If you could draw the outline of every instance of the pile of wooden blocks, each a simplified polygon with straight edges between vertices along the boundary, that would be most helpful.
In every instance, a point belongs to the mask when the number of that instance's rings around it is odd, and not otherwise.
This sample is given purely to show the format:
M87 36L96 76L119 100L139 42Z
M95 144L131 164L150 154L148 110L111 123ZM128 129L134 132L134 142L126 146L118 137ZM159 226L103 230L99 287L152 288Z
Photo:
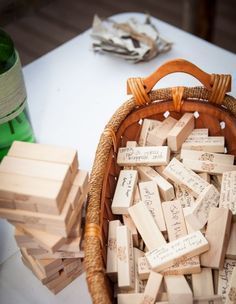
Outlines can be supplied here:
M138 143L133 141L127 142L126 147L118 148L117 163L121 168L111 206L113 214L117 215L117 220L109 221L109 227L107 248L107 274L114 283L115 288L114 295L118 300L118 304L138 304L169 303L173 304L208 303L236 303L236 225L232 220L236 213L236 167L234 163L234 155L226 154L225 139L221 136L209 136L208 129L195 129L195 118L193 113L185 113L178 121L170 116L162 121L143 119Z
M20 142L15 141L10 149L8 154L2 161L0 165L0 217L7 219L15 228L15 239L21 251L23 263L34 273L36 277L54 293L57 293L66 286L83 272L83 259L84 255L82 239L83 230L82 226L84 209L88 190L88 172L78 169L78 160L76 150L67 148L56 147L48 145Z

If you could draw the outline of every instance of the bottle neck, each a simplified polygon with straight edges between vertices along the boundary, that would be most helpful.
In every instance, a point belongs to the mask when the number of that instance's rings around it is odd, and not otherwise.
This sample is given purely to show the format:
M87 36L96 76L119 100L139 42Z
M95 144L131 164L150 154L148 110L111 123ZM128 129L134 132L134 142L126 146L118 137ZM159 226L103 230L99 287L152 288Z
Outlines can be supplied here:
M13 42L9 35L2 30L0 28L0 75L6 72L7 71L15 64L16 60L16 51L15 51Z

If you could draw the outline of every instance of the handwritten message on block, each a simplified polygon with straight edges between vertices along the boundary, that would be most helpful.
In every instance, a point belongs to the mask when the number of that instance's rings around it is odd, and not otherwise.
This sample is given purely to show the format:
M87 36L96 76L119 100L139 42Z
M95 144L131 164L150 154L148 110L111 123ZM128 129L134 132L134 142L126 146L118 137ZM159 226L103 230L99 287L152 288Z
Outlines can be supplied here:
M189 258L201 254L209 249L209 245L207 241L200 231L197 231L176 240L167 244L160 246L153 250L146 253L145 255L152 270L159 271L163 270L168 267L172 266L176 262L181 261L181 258Z
M164 199L162 200L168 201L174 198L175 196L174 189L171 183L170 183L152 168L151 167L139 166L141 167L137 167L140 177L142 181L151 181L155 182L159 189L161 196Z
M176 197L180 202L182 207L182 208L194 206L193 205L195 201L195 200L193 196L188 189L183 186L176 184L174 184L175 191Z
M211 152L189 150L181 149L180 159L187 159L196 160L205 161L223 164L232 165L233 165L234 161L234 155L224 154L215 153Z
M123 166L131 165L140 166L146 166L144 165L152 166L165 165L169 162L170 156L170 149L166 146L158 146L156 147L129 147L119 148L117 159L117 161L118 165Z
M193 129L189 137L208 137L208 132L209 132L207 128L195 128L197 129Z
M225 303L227 296L229 292L230 288L231 277L233 272L234 267L236 267L236 260L225 259L224 264L224 266L222 270L219 270L218 287L218 294L222 295L223 303Z
M160 289L162 281L163 276L161 274L151 271L145 288L143 296L143 301L139 303L142 304L154 304L158 293Z
M132 238L131 234L129 230L126 226L118 226L117 229L117 258L118 280L118 286L122 288L129 289L133 289L134 287L134 276L135 278L134 269L134 264L133 249Z
M221 174L228 171L234 171L236 170L236 166L232 165L218 163L209 161L205 161L189 159L183 159L183 164L192 170L196 172L204 172L212 174Z
M138 175L136 170L121 170L119 176L116 188L111 207L114 214L128 214L128 208L132 205L135 188L137 184Z
M205 181L203 179L190 169L185 166L179 161L175 158L173 158L163 172L166 176L175 182L176 184L183 185L188 189L189 189L191 193L194 197L198 197L198 196L209 184Z
M202 138L200 139L186 140L182 145L182 149L195 150L200 151L213 152L224 153L225 149L224 147L225 141L224 137L222 136L215 137L211 136L213 137Z
M220 195L216 188L212 185L209 185L204 191L200 193L200 194L196 200L194 207L192 208L192 212L186 215L186 219L195 230L198 230L202 228L207 222L211 206L212 207L217 207L219 203Z
M139 187L140 191L141 199L145 204L148 208L158 226L161 231L166 231L166 227L162 209L162 206L158 189L156 184L152 181L147 181L149 182L145 182L139 183Z
M229 208L232 212L234 216L236 213L236 171L230 171L232 172L227 172L223 173L222 184L221 184L220 203L219 205L220 207Z

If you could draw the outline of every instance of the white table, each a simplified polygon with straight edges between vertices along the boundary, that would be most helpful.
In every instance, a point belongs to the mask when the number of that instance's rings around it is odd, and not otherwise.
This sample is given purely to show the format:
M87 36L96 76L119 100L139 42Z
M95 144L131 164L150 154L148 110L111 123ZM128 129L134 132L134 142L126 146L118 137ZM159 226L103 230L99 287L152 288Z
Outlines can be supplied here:
M234 75L232 95L236 96L236 55L213 45L183 31L158 20L153 19L161 34L174 43L172 51L162 55L147 63L132 64L117 58L93 53L91 46L90 30L87 31L30 64L24 68L24 73L28 94L29 109L35 133L38 141L42 143L54 144L73 147L77 149L81 168L91 170L96 148L103 128L114 112L127 98L126 93L126 79L133 76L146 77L165 61L176 58L184 58L194 63L204 70L209 73L225 73ZM85 275L82 275L56 296L52 295L31 273L21 262L19 252L13 238L13 228L4 220L0 220L0 281L0 303L9 304L66 303L91 303L85 280ZM199 84L197 80L185 74L175 74L168 76L160 81L155 88L179 85L193 86ZM132 16L144 20L144 14L123 13L113 18L118 21L123 21Z

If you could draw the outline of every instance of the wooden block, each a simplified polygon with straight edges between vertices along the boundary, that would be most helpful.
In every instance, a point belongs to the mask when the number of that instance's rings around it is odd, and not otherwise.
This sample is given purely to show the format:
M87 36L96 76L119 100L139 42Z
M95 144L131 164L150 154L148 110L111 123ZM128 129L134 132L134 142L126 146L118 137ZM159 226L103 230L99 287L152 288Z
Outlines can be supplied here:
M225 303L228 304L235 304L236 300L236 267L234 267L232 273L231 278L229 284L228 291L226 295L226 299Z
M170 242L176 240L181 237L187 235L187 230L183 213L182 207L179 201L175 199L175 201L164 202L162 203L166 224L168 236ZM164 271L164 274L183 274L200 272L200 264L199 257L196 256L189 259L185 259L185 260L176 264L172 267Z
M178 276L166 276L164 277L164 281L166 286L168 297L168 303L171 304L189 304L193 303L193 297L192 292L184 276L180 275L176 275Z
M122 216L124 225L127 226L131 233L132 234L133 244L136 247L138 247L139 243L138 232L132 219L129 214L125 214L123 215Z
M200 230L206 224L208 219L209 213L211 207L217 207L219 203L219 197L220 197L219 193L216 188L212 185L207 186L204 191L200 193L200 194L196 200L195 204L190 213L186 215L186 221L196 230Z
M162 122L160 126L154 127L154 129L148 132L147 138L146 141L146 146L161 146L165 144L169 133L170 131L174 126L177 122L178 121L170 116L169 116Z
M218 294L218 287L219 275L219 271L218 269L214 269L212 270L213 276L214 291L215 294Z
M199 173L197 174L207 182L210 183L211 181L211 177L208 173L204 172L203 173Z
M11 200L17 203L34 204L37 205L37 210L39 207L45 211L50 207L54 214L58 214L63 206L65 201L65 197L68 193L69 187L63 187L62 182L58 181L38 178L34 178L26 176L14 174L4 173L0 173L0 197L3 199ZM23 205L18 204L17 208ZM45 209L42 208L45 207Z
M233 171L229 172L224 172L223 175L221 189L220 197L220 201L219 205L220 207L229 208L232 212L234 216L236 213L236 171Z
M190 135L192 137L208 137L208 132L210 131L206 128L195 128L197 129L193 129Z
M210 296L202 296L194 297L193 299L193 303L196 304L223 304L222 297L219 295L212 295Z
M78 161L77 152L75 149L62 147L58 147L51 145L23 142L18 141L14 141L9 151L8 152L8 156L10 156L19 158L37 160L57 163L69 165L72 172L76 172L79 166Z
M14 200L9 200L11 199L7 200L9 199L4 199L0 198L0 208L16 209L16 206ZM36 209L36 205L34 203L33 208L34 209Z
M139 187L141 198L141 199L148 208L154 219L160 230L161 231L166 231L166 227L162 209L162 206L158 189L156 183L152 181L147 181L149 182L143 182L139 183Z
M46 253L37 253L36 250L32 249L32 250L29 249L27 250L34 258L39 259L69 259L80 258L84 258L84 251L82 250L79 252L70 252L58 251L54 253L44 252Z
M74 259L76 260L71 259L69 259L73 261L72 262L64 266L64 270L67 275L68 275L72 272L76 270L80 267L81 267L82 264L81 259Z
M170 149L166 146L154 146L152 147L129 147L119 148L118 154L117 157L117 164L121 166L155 166L164 165L168 164L170 157Z
M140 135L139 140L138 142L139 146L144 146L146 145L146 141L149 130L150 131L156 126L162 125L161 124L161 122L156 120L146 119L144 119L143 122Z
M225 255L229 240L231 224L232 217L232 213L229 209L221 208L211 208L209 213L208 220L207 228L205 236L209 243L210 247L209 251L201 255L201 265L208 267L219 269L223 269L222 268L224 264Z
M164 238L153 218L153 217L150 212L146 206L143 202L140 202L136 204L129 208L129 213L132 219L142 238L149 250L153 249L161 245L166 243L165 239Z
M187 150L193 150L209 152L220 153L224 153L225 151L225 146L224 148L225 140L223 136L217 136L215 137L211 136L213 137L201 138L202 139L186 140L182 145L182 149Z
M133 199L135 188L137 183L138 175L136 170L121 170L119 176L111 207L113 214L128 214L128 209L133 203Z
M141 302L143 299L143 293L130 293L124 294L126 293L120 293L122 294L117 294L117 296L118 304L132 304L143 303Z
M226 258L230 259L234 259L235 261L236 257L236 224L234 221L231 226L230 236L229 241L226 252Z
M210 296L214 295L214 291L213 282L212 272L211 268L202 268L202 269L201 273L193 274L192 275L192 284L194 297L206 296Z
M200 231L195 232L180 238L174 241L164 245L162 245L146 253L145 255L152 270L154 270L158 272L163 270L173 265L177 262L181 262L181 258L187 259L185 258L190 258L196 256L208 250L209 248L209 244Z
M185 150L182 147L181 152L180 156L181 158L182 159L190 159L195 160L206 161L223 164L228 165L233 165L234 163L234 155L224 154L214 153L201 151Z
M192 170L196 172L205 172L211 174L211 175L216 174L222 174L225 172L230 171L234 171L236 170L236 166L232 165L223 164L219 163L215 163L210 161L206 161L187 159L183 159L183 164Z
M127 141L126 146L128 148L134 148L138 146L137 142L135 141ZM133 170L134 168L134 166L124 166L123 169L128 170Z
M159 292L163 277L161 274L151 271L145 288L143 296L143 301L140 302L140 304L154 304L157 297L158 293Z
M136 168L138 169L139 175L142 181L151 181L155 182L158 187L160 194L163 200L168 201L174 199L175 196L174 189L171 183L170 183L164 178L159 174L152 168L150 167L140 166Z
M122 288L124 288L128 290L134 288L134 264L133 249L132 238L131 234L129 230L126 226L118 226L117 229L117 259L118 281L118 286Z
M89 175L87 171L79 169L77 172L73 181L73 185L78 186L79 186L81 191L83 194L87 194L88 190L89 179Z
M141 199L139 189L137 186L134 192L133 204L135 204L141 201Z
M80 212L77 216L77 218L70 231L69 232L68 236L69 238L73 238L81 236L82 231L81 233L82 216L82 212Z
M134 262L134 288L133 292L137 293L141 292L140 293L144 292L145 286L144 282L143 282L139 276L138 269L139 259L144 256L144 252L136 248L133 248Z
M233 270L236 266L236 262L235 260L225 259L224 264L224 266L222 270L219 270L218 290L218 294L222 296L223 302L224 303L225 303L227 296L229 292L230 286L231 278L233 271Z
M72 238L67 238L66 242L58 249L58 251L71 252L80 252L81 250L81 242L82 236L78 236L80 237Z
M151 270L147 260L145 256L141 257L139 257L138 260L138 274L140 279L143 280L147 280L150 274L150 272Z
M108 239L107 252L107 261L106 266L107 264L106 272L110 278L114 281L117 281L117 237L117 227L120 226L121 226L121 222L119 220L109 221Z
M180 201L182 208L189 207L193 206L195 202L195 200L193 196L188 189L188 188L185 187L177 184L174 184L175 191L176 197L176 199Z
M46 276L50 276L64 268L63 264L62 263L62 259L47 259L41 260L35 259L35 262L39 267L45 275Z
M182 144L191 133L194 127L194 115L191 113L185 113L181 118L175 125L171 130L168 135L167 141L168 145L172 151L178 151L180 148Z
M198 197L198 196L209 184L205 181L193 171L187 167L185 166L179 161L175 158L173 158L169 164L167 166L164 171L164 174L174 182L180 185L184 185L190 192L194 197Z

